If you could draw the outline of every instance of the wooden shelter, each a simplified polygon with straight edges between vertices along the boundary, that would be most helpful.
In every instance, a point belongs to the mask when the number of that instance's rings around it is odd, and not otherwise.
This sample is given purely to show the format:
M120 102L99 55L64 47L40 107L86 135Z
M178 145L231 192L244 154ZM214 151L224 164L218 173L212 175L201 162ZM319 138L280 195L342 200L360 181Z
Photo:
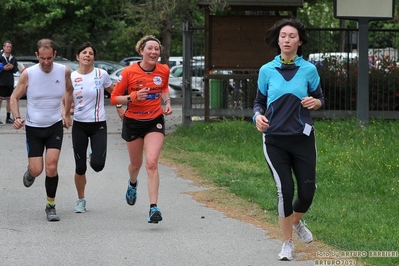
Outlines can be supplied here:
M205 21L204 34L205 38L204 57L205 61L204 68L204 97L203 108L192 108L192 97L184 97L183 108L183 125L191 124L191 116L205 116L205 121L209 121L211 117L252 117L252 105L256 92L256 84L258 70L264 64L269 61L276 55L276 51L271 50L265 43L265 31L281 19L296 16L297 8L303 6L303 0L198 0L197 4L205 10ZM191 59L192 36L190 27L187 23L184 29L184 49L183 56ZM191 95L190 74L190 62L186 61L184 64L183 79L185 83L185 95ZM246 85L240 87L242 92L239 100L233 99L231 92L233 80ZM212 11L215 3L225 4L227 11L218 13ZM229 101L234 102L231 106Z
M212 15L210 8L210 1L203 0L199 0L198 5L204 7L205 11L205 65L211 70L225 69L232 70L256 70L275 55L275 51L271 51L266 47L264 39L266 29L270 27L277 21L283 18L295 16L297 8L303 6L303 0L248 0L244 1L236 0L225 0L227 7L232 11L244 11L245 15ZM219 1L223 3L223 0Z

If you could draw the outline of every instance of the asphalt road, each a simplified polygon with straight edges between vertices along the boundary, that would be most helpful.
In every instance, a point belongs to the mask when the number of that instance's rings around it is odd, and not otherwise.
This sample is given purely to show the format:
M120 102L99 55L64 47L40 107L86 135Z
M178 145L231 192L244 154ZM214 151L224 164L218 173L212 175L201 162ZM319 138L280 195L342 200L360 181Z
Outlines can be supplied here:
M62 221L57 222L47 222L44 211L46 199L43 172L30 188L25 188L21 180L26 169L27 161L24 130L15 131L11 125L0 125L1 166L0 194L0 265L12 266L17 265L97 265L171 265L176 266L201 265L238 265L315 265L312 261L281 262L276 259L281 247L281 241L268 238L267 232L251 224L232 219L217 211L206 207L195 201L184 192L206 189L192 185L191 181L177 176L174 169L160 164L161 184L158 205L163 213L163 221L158 224L147 224L149 206L145 170L141 171L139 178L138 199L135 206L128 206L124 200L128 179L127 174L128 156L124 141L120 138L121 124L113 106L107 105L108 133L108 150L106 166L102 172L96 173L89 167L87 173L88 182L86 187L87 213L75 214L73 210L77 196L73 181L74 167L70 130L65 131L63 146L59 163L59 174L60 178L56 200L56 207ZM174 115L166 118L167 130L173 130L175 124L181 123L181 107L174 106ZM21 100L21 115L25 117L25 105ZM4 105L0 115L2 121L6 120ZM296 253L296 260L302 255Z

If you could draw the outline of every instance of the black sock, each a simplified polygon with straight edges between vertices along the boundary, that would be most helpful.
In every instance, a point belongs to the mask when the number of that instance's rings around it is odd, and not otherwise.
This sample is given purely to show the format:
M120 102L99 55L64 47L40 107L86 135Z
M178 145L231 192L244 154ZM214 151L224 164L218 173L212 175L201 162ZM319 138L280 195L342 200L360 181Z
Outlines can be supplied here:
M155 207L157 207L157 204L150 204L150 208Z
M10 112L7 112L7 120L11 118Z
M130 180L130 184L132 187L136 187L137 185L137 181L133 184Z
M46 176L45 181L45 185L47 196L47 197L51 198L55 198L58 185L58 182L59 178L58 173L56 176L52 177L50 177Z

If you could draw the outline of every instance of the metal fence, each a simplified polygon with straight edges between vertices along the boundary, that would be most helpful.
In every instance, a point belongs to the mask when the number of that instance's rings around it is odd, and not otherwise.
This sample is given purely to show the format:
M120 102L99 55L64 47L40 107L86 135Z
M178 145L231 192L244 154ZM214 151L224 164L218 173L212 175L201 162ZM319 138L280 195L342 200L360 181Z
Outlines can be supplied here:
M313 116L323 118L343 118L356 116L357 86L357 72L358 62L356 57L357 51L358 29L322 28L309 28L307 31L309 40L307 45L303 46L303 55L306 60L312 55L322 54L321 60L315 60L321 79L321 83L325 96L326 104L324 110L313 111ZM389 119L399 119L399 71L398 62L399 30L373 30L369 29L369 102L370 117L379 117ZM193 99L187 113L190 117L197 116L208 118L213 116L222 117L252 117L252 109L257 87L257 72L224 71L223 73L211 74L205 73L204 78L205 84L204 97ZM204 44L195 40L203 40L203 28L192 29L192 55L204 55Z
M323 111L313 113L320 117L349 117L355 115L357 104L357 92L358 68L357 51L358 29L308 29L309 43L303 47L304 58L309 58L310 55L318 53L325 55L322 61L316 62L321 79L321 83L325 96L326 105ZM389 118L398 119L399 115L398 109L399 103L399 71L398 64L399 30L385 30L381 29L377 30L369 29L369 48L368 52L369 76L369 109L371 117ZM333 52L342 52L341 56L330 56Z

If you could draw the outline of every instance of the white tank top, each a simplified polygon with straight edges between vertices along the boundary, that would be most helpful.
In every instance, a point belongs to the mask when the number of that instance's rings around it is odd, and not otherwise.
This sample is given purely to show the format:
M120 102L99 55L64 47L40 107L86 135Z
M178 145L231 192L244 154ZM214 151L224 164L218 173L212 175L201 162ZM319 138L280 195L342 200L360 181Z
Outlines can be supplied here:
M73 96L75 105L74 110L74 120L81 122L98 122L106 120L104 104L104 90L112 85L112 82L108 74L104 69L94 68L93 72L86 74L80 74L76 71L72 72L71 77L72 84L74 88Z
M38 127L48 127L62 120L62 109L61 105L66 86L65 76L66 68L65 66L57 63L53 63L53 69L48 73L41 70L39 64L38 64L26 69L29 81L26 93L27 99L26 120L25 124L29 126Z

